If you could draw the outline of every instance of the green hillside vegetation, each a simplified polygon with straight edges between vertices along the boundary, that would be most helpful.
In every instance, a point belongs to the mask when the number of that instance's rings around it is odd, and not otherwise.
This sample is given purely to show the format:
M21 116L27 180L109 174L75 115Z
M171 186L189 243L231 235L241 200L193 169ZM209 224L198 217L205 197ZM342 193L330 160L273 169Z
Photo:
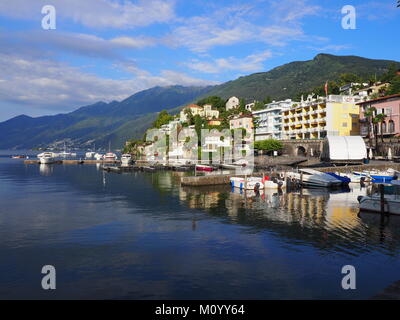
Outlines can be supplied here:
M313 60L292 62L278 67L266 72L257 73L224 83L213 88L207 95L219 96L223 99L227 99L231 96L235 96L247 99L254 99L262 102L268 96L275 100L278 100L297 97L299 93L306 92L315 87L324 85L326 81L337 81L341 75L349 73L365 78L376 74L378 77L386 72L392 62L399 69L400 63L389 60L376 60L353 56L337 56L326 54L318 54Z

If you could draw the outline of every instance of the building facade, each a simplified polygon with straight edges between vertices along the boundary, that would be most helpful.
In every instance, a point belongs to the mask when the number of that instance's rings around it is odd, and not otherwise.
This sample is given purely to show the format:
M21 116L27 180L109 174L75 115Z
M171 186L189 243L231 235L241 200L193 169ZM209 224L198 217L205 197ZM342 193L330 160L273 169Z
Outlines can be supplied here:
M252 113L257 122L257 126L255 129L255 141L270 139L282 139L282 113L290 108L294 103L291 99L281 101L273 102L269 104L265 105L265 109L256 111Z
M204 105L203 107L196 105L192 104L185 107L180 113L180 122L187 122L188 120L187 111L185 110L190 110L193 116L199 115L201 117L208 119L218 118L219 116L219 111L217 110L213 110L211 105Z
M232 97L230 97L227 101L225 105L227 111L231 110L232 109L236 108L240 106L240 102L239 98L238 98L234 96Z
M355 103L359 102L359 97L351 96L330 95L326 97L319 97L315 98L311 95L304 101L302 100L299 104L295 104L289 109L283 112L282 120L283 134L283 139L320 139L329 136L348 136L360 134L359 113L359 106Z
M378 133L380 134L382 130L383 135L388 137L400 134L400 94L395 94L397 95L393 95L371 100L358 103L360 107L360 134L365 137L368 135L368 128L370 125L365 117L365 113L368 109L372 107L376 109L376 114L384 114L385 118L381 125L378 126ZM370 130L371 138L373 135L373 131L371 127Z

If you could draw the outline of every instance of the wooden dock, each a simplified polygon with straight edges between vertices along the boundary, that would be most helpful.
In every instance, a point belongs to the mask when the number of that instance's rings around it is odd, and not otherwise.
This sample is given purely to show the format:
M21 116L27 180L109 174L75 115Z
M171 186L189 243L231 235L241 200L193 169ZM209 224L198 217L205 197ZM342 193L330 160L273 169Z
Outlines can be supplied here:
M250 175L238 174L233 173L231 174L221 174L201 176L197 176L181 177L181 185L186 186L203 186L222 185L226 185L230 183L230 178L233 177L262 177L264 173L254 173Z

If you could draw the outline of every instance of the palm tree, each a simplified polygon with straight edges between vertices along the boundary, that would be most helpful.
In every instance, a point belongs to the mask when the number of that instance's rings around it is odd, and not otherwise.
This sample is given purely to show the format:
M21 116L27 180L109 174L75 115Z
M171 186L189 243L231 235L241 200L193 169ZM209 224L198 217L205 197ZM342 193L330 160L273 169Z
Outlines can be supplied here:
M371 135L371 128L373 124L373 119L376 112L376 108L372 107L369 107L364 113L364 115L368 123L367 130L368 128L368 134L369 144L370 148L372 146Z
M381 136L381 140L382 144L384 142L383 139L383 127L382 125L385 120L386 116L385 114L381 113L375 116L376 121L380 126Z
M189 125L192 125L194 122L194 117L191 109L187 108L184 111L184 112L187 117L188 121L187 121Z

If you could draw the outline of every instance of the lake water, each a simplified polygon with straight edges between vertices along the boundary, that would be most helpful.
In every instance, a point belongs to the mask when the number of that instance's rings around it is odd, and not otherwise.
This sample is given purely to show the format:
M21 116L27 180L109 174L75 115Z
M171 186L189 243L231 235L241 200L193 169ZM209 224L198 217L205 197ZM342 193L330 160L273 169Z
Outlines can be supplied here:
M181 173L164 172L116 174L103 172L95 165L25 165L22 160L9 159L10 152L2 152L0 159L0 299L23 298L48 299L72 298L77 299L336 299L357 299L370 298L400 278L400 219L392 217L382 225L378 216L373 214L358 215L357 197L369 191L357 185L345 192L314 190L279 194L271 191L259 197L232 192L229 187L186 188L178 186ZM56 268L57 290L44 291L41 287L41 270L44 265L52 265ZM343 290L341 285L343 265L354 265L357 273L357 290Z

